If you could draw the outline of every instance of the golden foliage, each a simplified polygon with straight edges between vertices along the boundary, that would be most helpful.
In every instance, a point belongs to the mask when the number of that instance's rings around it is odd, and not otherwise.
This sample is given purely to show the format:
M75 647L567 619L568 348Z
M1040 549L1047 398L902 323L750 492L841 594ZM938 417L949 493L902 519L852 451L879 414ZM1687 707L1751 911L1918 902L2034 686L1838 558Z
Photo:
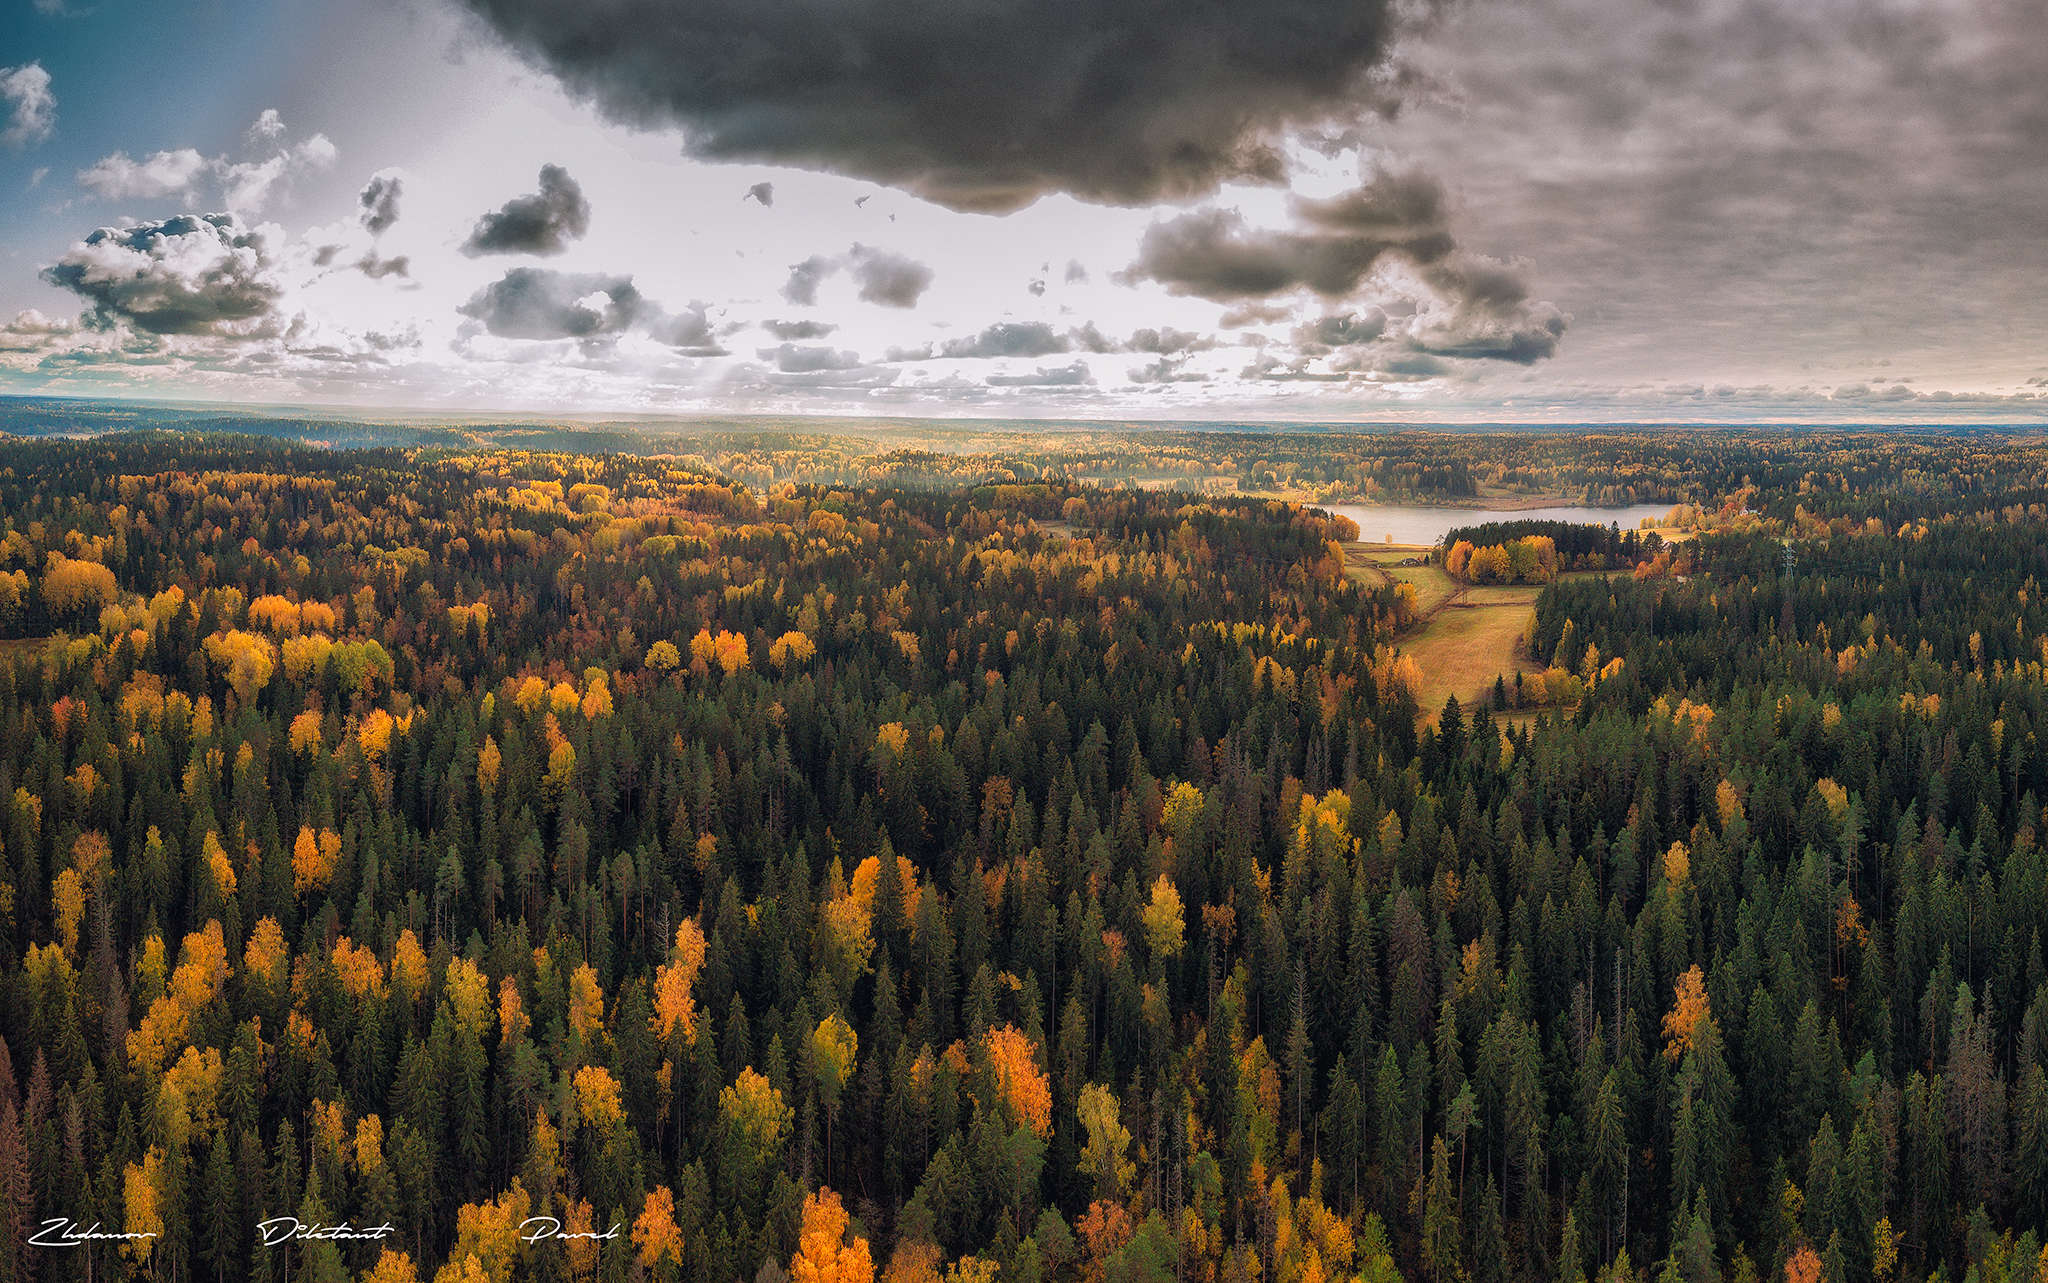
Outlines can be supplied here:
M1692 1048L1702 1023L1712 1018L1701 967L1695 964L1680 976L1674 987L1675 999L1673 1008L1663 1019L1663 1030L1667 1038L1665 1056L1675 1062Z
M769 650L769 660L778 670L786 672L811 660L816 655L816 645L810 637L803 632L791 630L784 633L771 643Z
M638 1251L638 1260L643 1268L652 1269L664 1258L679 1266L682 1262L683 1235L674 1218L673 1194L669 1187L662 1185L656 1187L648 1196L631 1232L631 1238Z
M203 643L206 653L223 672L228 683L245 703L265 686L274 674L278 660L276 648L269 638L240 630L231 630L209 636Z
M720 1115L726 1126L736 1132L751 1151L764 1159L778 1148L786 1137L793 1121L793 1111L785 1104L781 1093L761 1074L749 1067L743 1069L733 1083L721 1090L719 1098Z
M450 959L444 973L444 996L453 1014L457 1028L473 1034L481 1040L488 1038L493 1014L488 982L480 968L468 958L458 957Z
M76 957L79 945L79 925L85 909L85 894L82 880L75 868L66 868L57 877L52 887L52 899L57 915L57 924L65 952Z
M341 850L340 835L328 829L316 831L309 826L302 826L295 841L292 860L294 891L302 895L309 891L323 888L329 883L337 866Z
M604 1031L604 996L593 967L584 962L570 976L570 996L568 1017L571 1028L577 1035L588 1040Z
M162 1217L165 1152L152 1145L145 1154L141 1164L129 1163L124 1170L123 1201L125 1212L125 1231L130 1237L122 1243L122 1250L138 1262L149 1258L157 1240L166 1232Z
M694 918L685 918L678 927L669 962L657 968L654 980L652 1027L659 1037L667 1040L680 1030L685 1038L694 1041L696 1034L696 1010L692 988L706 957L706 940Z
M381 996L384 984L383 968L375 953L367 947L356 947L346 935L337 938L331 952L333 964L345 990L356 997L375 994Z
M600 1129L608 1128L622 1121L623 1115L619 1085L606 1068L587 1065L578 1069L572 1079L579 1117L585 1125Z
M288 743L292 753L303 753L323 747L323 719L319 711L310 709L296 715L289 726Z
M873 910L881 869L880 856L869 855L857 865L849 882L848 895L863 908ZM915 915L919 893L917 869L906 856L896 855L895 862L898 884L901 889L904 917L909 918Z
M1784 1272L1785 1283L1822 1283L1823 1264L1819 1256L1809 1244L1802 1244L1786 1261Z
M429 963L412 930L408 928L401 931L394 947L390 973L393 988L409 1002L416 1001L425 990L429 977Z
M643 665L656 672L665 674L674 670L681 662L681 657L676 645L665 639L655 641L643 655Z
M1163 871L1153 885L1150 897L1142 913L1142 922L1148 945L1155 956L1165 959L1177 956L1184 948L1185 913L1182 899L1170 876Z
M498 1017L502 1042L508 1045L525 1033L530 1026L530 1018L525 1015L522 995L515 977L508 974L502 978L499 986Z
M812 1048L817 1077L829 1101L835 1099L854 1071L858 1042L854 1029L835 1011L819 1023L812 1035Z
M494 796L502 771L502 754L494 737L486 735L484 743L478 752L477 783L480 791L485 797Z
M708 667L714 664L728 676L732 676L749 665L749 650L744 636L719 629L715 634L707 628L699 631L690 642L690 652L694 660Z
M1665 854L1662 862L1664 875L1669 888L1675 892L1683 889L1689 880L1690 868L1690 851L1683 841L1674 841Z
M384 1131L380 1116L374 1113L365 1115L359 1119L354 1133L353 1157L358 1169L365 1173L375 1172L383 1166L383 1141Z
M280 989L287 979L288 948L281 929L275 918L266 916L259 920L252 930L244 952L245 977L251 981L261 980Z
M822 1187L818 1193L807 1198L803 1204L799 1245L789 1267L790 1283L874 1283L874 1270L868 1242L863 1237L848 1234L849 1219L836 1192Z
M459 1262L471 1261L484 1278L499 1283L509 1280L518 1254L520 1225L531 1213L531 1200L519 1178L514 1177L510 1188L496 1199L480 1204L466 1204L458 1210L455 1241L449 1255L451 1269ZM436 1276L438 1282L447 1272L446 1268Z
M44 602L51 609L60 613L89 608L94 609L113 603L119 594L113 571L95 561L71 559L53 550L49 556L41 586Z
M1012 1024L990 1029L985 1034L985 1044L990 1068L995 1078L999 1094L1019 1124L1027 1126L1040 1138L1049 1137L1051 1122L1051 1095L1048 1075L1036 1064L1037 1045Z
M372 1267L361 1276L359 1283L418 1283L417 1271L409 1254L387 1248L381 1249L379 1258Z
M586 689L579 708L585 720L595 720L611 716L613 712L613 704L608 677L602 669L592 668L586 672Z
M1846 788L1830 778L1821 778L1814 783L1814 790L1822 800L1831 818L1839 823L1847 813L1849 800Z

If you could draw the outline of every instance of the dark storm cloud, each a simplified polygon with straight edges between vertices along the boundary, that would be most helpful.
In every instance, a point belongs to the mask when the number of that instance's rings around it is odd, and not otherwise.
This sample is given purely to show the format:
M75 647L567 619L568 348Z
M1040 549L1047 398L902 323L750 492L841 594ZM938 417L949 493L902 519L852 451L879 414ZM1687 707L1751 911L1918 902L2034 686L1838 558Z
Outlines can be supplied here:
M1388 318L1379 308L1371 308L1362 313L1342 313L1323 316L1296 328L1293 333L1294 343L1302 350L1324 350L1369 343L1380 338L1387 330Z
M509 270L499 280L479 289L458 311L476 320L496 337L525 340L612 340L632 330L689 355L720 355L705 303L694 303L680 313L670 313L640 292L630 276L595 273L567 273L548 269L522 267Z
M535 340L593 337L621 333L634 324L649 305L629 277L589 273L565 273L547 269L522 267L512 269L473 295L459 310L482 323L493 336Z
M1084 362L1077 360L1068 365L1057 367L1040 367L1030 374L994 374L987 376L985 382L992 387L1069 387L1090 385L1094 382L1092 374Z
M92 233L40 274L44 281L77 294L88 303L90 317L104 326L126 320L139 330L155 334L240 336L256 332L274 319L273 312L282 290L270 244L263 229L245 227L233 214L184 215L125 228L102 228Z
M800 306L815 306L819 287L837 268L836 261L828 257L814 255L791 267L780 295L787 301Z
M812 340L826 337L838 329L836 324L807 320L789 321L769 320L762 323L763 329L780 340Z
M654 315L647 321L647 334L652 338L691 356L720 356L728 354L718 342L707 304L694 300L690 305L679 312Z
M1293 226L1254 229L1235 210L1200 210L1150 226L1141 241L1137 259L1119 279L1157 281L1171 293L1246 305L1247 315L1225 317L1225 325L1278 317L1268 311L1253 312L1263 301L1304 291L1332 300L1354 298L1383 261L1410 268L1426 296L1398 329L1417 353L1528 364L1553 355L1569 321L1554 305L1533 301L1517 268L1461 249L1450 231L1443 189L1432 179L1418 174L1383 174L1353 190L1331 198L1293 200ZM1293 339L1301 356L1316 357L1377 341L1391 332L1387 312L1374 307L1361 314L1331 314L1296 328Z
M1123 350L1134 353L1168 356L1207 349L1214 346L1214 341L1206 336L1168 326L1156 328L1142 328L1135 331L1123 346Z
M1572 366L1578 377L1640 388L1650 371L1712 386L1733 372L1781 385L1860 378L1878 356L1910 358L1925 375L1982 387L2032 372L2048 317L2048 255L2042 254L2042 210L2048 207L2048 78L2040 75L2041 4L2029 0L1677 3L1529 0L1458 7L1401 54L1443 92L1412 94L1382 141L1421 157L1459 193L1473 241L1536 259L1544 292L1574 315Z
M1425 354L1392 357L1379 367L1388 374L1414 379L1435 378L1450 373L1451 367L1441 360Z
M948 358L1038 357L1067 352L1071 346L1070 340L1042 322L996 322L975 335L946 342L937 349L937 356Z
M550 0L465 0L515 49L617 120L637 126L683 125L689 151L704 158L757 160L829 170L895 185L954 209L1010 211L1054 190L1101 202L1129 204L1200 194L1229 179L1277 181L1285 167L1273 140L1288 127L1353 120L1375 94L1371 75L1382 63L1392 25L1391 0L1209 0L1169 12L1146 0L987 0L970 6L931 0L619 0L579 5Z
M358 201L362 226L373 235L378 235L396 223L399 217L399 200L402 193L402 179L396 172L386 171L373 176L359 194Z
M1134 384L1167 385L1179 383L1195 383L1208 381L1208 375L1197 372L1189 372L1184 369L1185 357L1160 356L1160 358L1143 366L1127 370L1127 380Z
M462 248L464 254L475 256L497 253L552 255L565 251L569 242L582 237L588 230L591 209L579 186L563 167L550 164L540 169L539 192L514 198L497 210L481 216Z
M1505 265L1479 255L1458 255L1431 266L1424 274L1429 285L1450 304L1444 312L1420 319L1410 331L1409 341L1417 352L1438 356L1501 360L1527 365L1554 355L1569 320L1550 303L1530 303L1525 282Z
M913 308L935 275L927 265L891 252L856 244L848 254L847 265L858 286L858 297L864 301L897 308Z
M1459 310L1444 327L1420 329L1410 340L1417 352L1436 356L1499 360L1527 365L1554 355L1568 325L1568 319L1553 307L1541 304L1533 314Z
M1140 243L1139 256L1121 279L1150 279L1165 285L1169 292L1227 302L1261 298L1304 288L1331 299L1349 295L1387 254L1396 252L1423 265L1441 258L1455 247L1444 218L1441 190L1420 176L1383 175L1344 195L1327 200L1295 200L1295 227L1283 229L1249 228L1237 210L1200 210L1149 226Z
M760 349L756 354L764 361L772 362L778 371L785 374L810 374L825 371L837 371L859 368L862 364L858 355L852 351L836 350L824 345L804 345L793 343L783 343L776 347Z
M764 207L772 207L774 203L775 192L773 183L766 181L756 183L749 187L743 196L742 200L752 199Z
M410 277L410 258L404 255L382 257L371 251L357 261L355 265L368 279L379 280L392 276Z
M816 305L819 288L827 278L845 269L856 282L858 299L879 305L905 309L914 307L935 277L930 267L900 254L856 243L845 255L838 258L816 255L792 266L780 294L788 302L802 306Z

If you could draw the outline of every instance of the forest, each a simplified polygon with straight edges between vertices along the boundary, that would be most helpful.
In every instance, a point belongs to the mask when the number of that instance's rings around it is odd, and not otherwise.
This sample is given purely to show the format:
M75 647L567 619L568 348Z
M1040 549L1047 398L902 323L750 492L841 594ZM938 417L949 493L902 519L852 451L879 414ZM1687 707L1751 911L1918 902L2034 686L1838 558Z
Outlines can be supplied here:
M0 438L0 1283L118 1279L284 1283L1338 1283L2037 1282L2048 1277L2048 744L2048 449L2021 436L1837 433L1386 435L1094 432L916 456L825 437L519 447L460 426L431 441L335 449L206 423L65 439ZM1568 700L1418 707L1410 588L1346 573L1353 523L1265 489L1463 495L1526 483L1533 492L1680 508L1685 541L1517 522L1459 533L1470 549L1548 543L1526 660L1570 678Z

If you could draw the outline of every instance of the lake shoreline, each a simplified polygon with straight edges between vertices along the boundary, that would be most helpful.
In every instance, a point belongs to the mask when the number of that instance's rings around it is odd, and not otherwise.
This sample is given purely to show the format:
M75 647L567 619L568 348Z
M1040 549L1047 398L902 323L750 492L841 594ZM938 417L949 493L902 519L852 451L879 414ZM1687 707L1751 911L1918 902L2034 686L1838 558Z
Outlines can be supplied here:
M1358 526L1360 544L1437 547L1449 531L1468 526L1515 520L1545 520L1639 529L1644 520L1660 521L1671 509L1663 504L1641 504L1610 508L1579 505L1519 506L1514 508L1392 504L1314 504L1322 512L1349 518Z

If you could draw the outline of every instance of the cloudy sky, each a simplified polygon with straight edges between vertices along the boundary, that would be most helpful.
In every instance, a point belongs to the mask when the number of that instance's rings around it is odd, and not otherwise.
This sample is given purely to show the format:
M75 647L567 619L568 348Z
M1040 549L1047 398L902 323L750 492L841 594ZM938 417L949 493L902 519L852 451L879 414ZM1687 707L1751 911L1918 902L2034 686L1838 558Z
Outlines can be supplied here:
M2048 399L2048 79L2039 69L2041 0L827 0L0 0L0 391L479 411L845 413L1149 418L1990 421L2037 418Z

